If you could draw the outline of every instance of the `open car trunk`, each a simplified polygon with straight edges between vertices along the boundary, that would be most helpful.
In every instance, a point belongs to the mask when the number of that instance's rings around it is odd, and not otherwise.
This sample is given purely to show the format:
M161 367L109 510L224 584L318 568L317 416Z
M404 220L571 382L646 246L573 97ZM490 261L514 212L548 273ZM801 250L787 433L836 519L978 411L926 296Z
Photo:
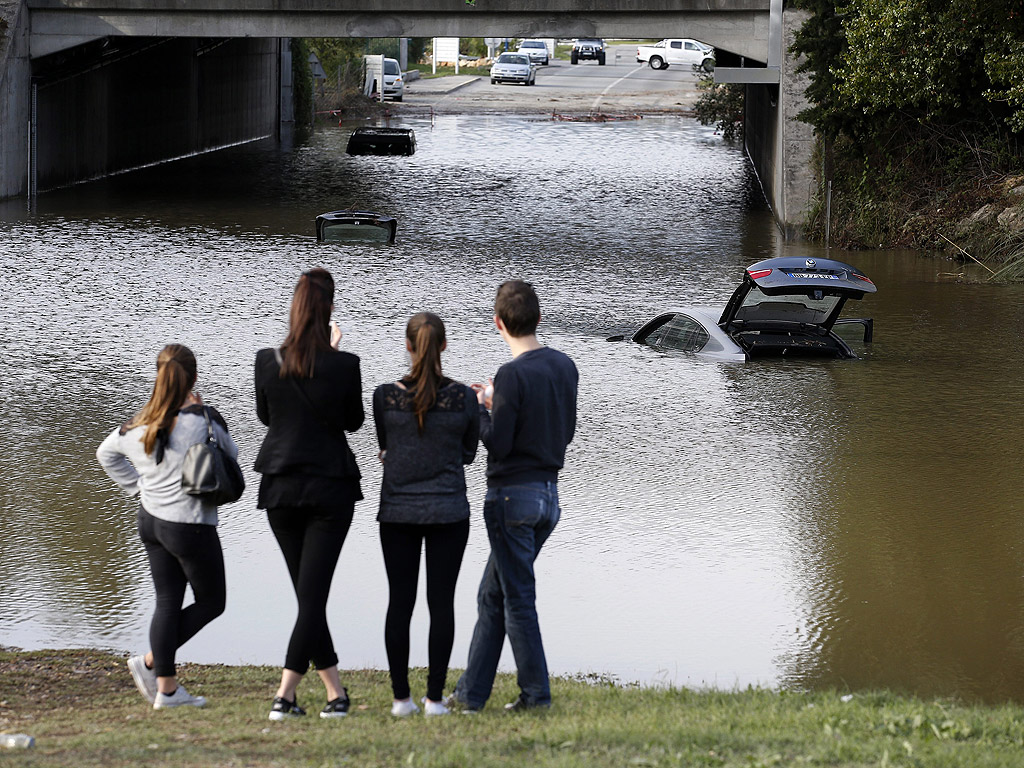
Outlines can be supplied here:
M784 356L844 358L857 357L848 345L832 331L846 302L876 291L874 284L862 273L851 266L838 261L794 258L775 258L751 266L725 308L719 324L746 352L750 358Z
M844 341L830 331L821 336L817 333L797 330L767 329L756 331L751 330L732 334L733 338L742 346L750 359L770 357L819 357L845 359L857 357Z

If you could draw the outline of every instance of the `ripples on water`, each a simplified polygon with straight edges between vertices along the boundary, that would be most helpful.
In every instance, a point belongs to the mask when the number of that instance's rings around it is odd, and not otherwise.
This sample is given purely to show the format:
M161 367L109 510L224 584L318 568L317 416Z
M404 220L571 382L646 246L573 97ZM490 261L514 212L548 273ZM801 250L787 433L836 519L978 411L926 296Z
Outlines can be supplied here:
M0 209L0 287L3 291L0 423L0 473L4 478L0 527L0 642L28 647L86 645L135 650L144 647L151 597L148 572L133 530L133 510L98 469L92 452L105 434L142 404L151 386L157 350L170 341L185 341L199 356L199 391L226 414L248 467L264 434L251 402L254 351L283 339L290 293L299 272L319 263L336 274L345 347L361 356L367 405L372 387L404 373L403 323L415 310L436 310L448 323L447 373L468 382L485 379L508 357L490 321L493 290L506 277L523 276L537 284L544 312L542 339L574 356L581 373L579 428L561 485L564 519L538 564L541 614L550 664L556 672L597 671L644 682L879 686L996 697L1024 695L1019 493L1021 289L941 284L934 275L946 267L912 254L843 254L877 280L880 292L847 312L876 317L876 343L857 361L726 364L603 341L667 306L690 303L724 304L746 264L778 254L822 254L804 246L782 246L743 154L693 122L673 119L593 125L498 117L444 117L434 125L414 121L419 149L412 158L346 157L347 130L327 130L292 151L266 145L244 147L44 195L31 216L17 202ZM249 471L249 492L221 515L229 583L229 611L182 650L186 660L280 663L295 608L283 563L262 513L253 508L258 477ZM386 589L374 519L379 476L371 424L351 438L364 473L364 494L338 569L329 613L343 666L386 666L382 639ZM400 219L394 247L317 245L312 236L316 213L350 206L380 210ZM475 613L474 594L488 546L479 516L483 490L482 461L468 469L474 524L459 591L455 665L463 664ZM413 664L425 664L426 617L422 602L414 621Z

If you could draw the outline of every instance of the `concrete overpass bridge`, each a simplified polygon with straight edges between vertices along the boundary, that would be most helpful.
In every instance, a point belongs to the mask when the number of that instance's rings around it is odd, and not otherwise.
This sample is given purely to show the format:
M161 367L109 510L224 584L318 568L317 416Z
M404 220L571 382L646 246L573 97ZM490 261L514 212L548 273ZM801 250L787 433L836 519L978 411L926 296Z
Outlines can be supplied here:
M796 78L783 46L806 15L785 8L781 0L491 0L396 0L8 0L16 12L6 39L0 41L0 198L16 196L130 167L278 133L280 123L291 120L290 37L571 37L634 38L693 37L714 45L720 54L716 80L747 84L746 145L776 217L787 236L796 236L813 194L810 166L811 129L790 119L804 106L802 78ZM159 100L151 98L154 82L167 85ZM93 116L93 124L83 125L82 116Z

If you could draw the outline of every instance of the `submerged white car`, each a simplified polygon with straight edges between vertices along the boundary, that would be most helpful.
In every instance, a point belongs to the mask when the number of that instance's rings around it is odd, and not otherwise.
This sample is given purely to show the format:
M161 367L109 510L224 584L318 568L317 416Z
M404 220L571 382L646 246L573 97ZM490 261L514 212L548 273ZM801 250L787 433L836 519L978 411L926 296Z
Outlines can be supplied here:
M808 357L850 359L858 357L847 342L835 333L834 326L853 324L863 326L863 342L871 342L874 322L868 318L838 318L848 300L858 300L876 291L875 285L865 274L850 265L833 260L784 257L766 260L750 266L723 311L697 307L681 308L661 313L628 336L612 336L609 341L629 340L662 349L696 353L722 359L739 361L771 357Z
M499 55L492 66L490 72L490 84L509 82L523 83L525 85L534 85L536 81L536 67L526 54L506 52Z

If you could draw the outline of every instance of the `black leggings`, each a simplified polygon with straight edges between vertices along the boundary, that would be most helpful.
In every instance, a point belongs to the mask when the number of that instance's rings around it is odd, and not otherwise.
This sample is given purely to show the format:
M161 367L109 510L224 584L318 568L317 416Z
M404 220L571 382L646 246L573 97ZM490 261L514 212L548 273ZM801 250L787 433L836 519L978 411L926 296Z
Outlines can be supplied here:
M354 501L335 507L282 507L267 510L268 519L284 556L298 601L298 613L285 658L284 668L304 675L311 662L318 671L338 665L338 660L327 622L326 607L333 576L354 513Z
M425 539L426 545L427 600L430 617L428 644L429 671L427 685L427 698L437 702L442 699L455 632L454 597L457 580L469 533L469 519L455 523L418 525L380 522L380 534L385 565L389 582L389 601L385 629L385 641L394 698L403 699L410 697L408 674L410 624L416 598L420 553Z
M140 507L137 518L139 534L147 552L156 594L156 606L150 629L150 641L154 659L154 670L157 676L170 677L176 675L175 652L208 623L223 613L226 599L225 571L221 546L215 525L170 522L154 517ZM192 587L194 602L182 610L186 584Z

